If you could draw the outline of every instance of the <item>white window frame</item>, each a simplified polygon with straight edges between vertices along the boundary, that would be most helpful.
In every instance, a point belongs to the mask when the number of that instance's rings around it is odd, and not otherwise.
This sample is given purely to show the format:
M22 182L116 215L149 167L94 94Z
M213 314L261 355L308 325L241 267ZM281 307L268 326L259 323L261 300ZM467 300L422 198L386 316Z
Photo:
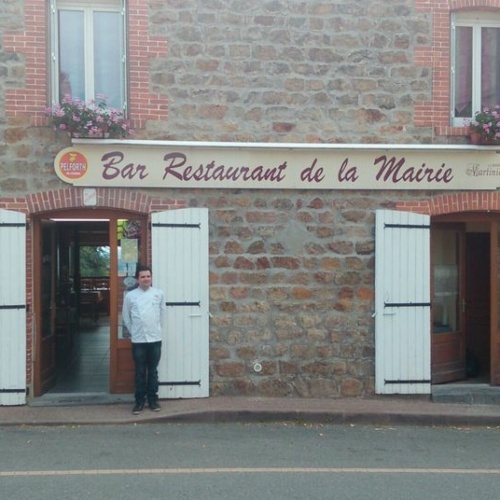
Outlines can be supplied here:
M96 10L103 11L118 12L122 15L123 31L123 57L121 62L123 78L121 83L122 107L123 112L126 113L127 109L127 48L126 38L127 34L125 0L90 0L86 1L76 0L50 0L51 30L51 100L52 104L59 102L59 47L58 13L58 9L83 11L84 15L84 24L85 28L84 35L85 39L84 52L86 76L85 83L85 101L89 101L95 98L94 81L94 68L93 53L94 49L93 36L93 12Z
M451 99L450 106L451 124L454 126L467 126L469 121L477 112L481 110L481 76L482 72L481 63L481 29L489 27L500 28L500 12L456 12L452 14L451 67ZM455 72L456 38L456 27L471 27L473 31L472 40L472 65L472 115L469 117L455 117L455 91L454 80Z

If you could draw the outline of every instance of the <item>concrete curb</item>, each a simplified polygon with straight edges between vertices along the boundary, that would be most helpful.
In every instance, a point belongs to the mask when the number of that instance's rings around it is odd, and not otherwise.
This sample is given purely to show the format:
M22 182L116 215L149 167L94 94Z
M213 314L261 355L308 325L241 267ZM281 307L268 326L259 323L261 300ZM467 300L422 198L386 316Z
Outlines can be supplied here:
M260 411L256 412L242 411L222 411L220 412L201 412L185 414L169 415L154 419L144 419L141 423L152 423L160 421L164 423L268 423L281 421L292 422L296 424L320 424L329 425L342 424L386 426L395 425L442 426L487 426L500 427L500 421L498 416L478 415L444 415L436 414L432 415L423 413L419 414L364 413L348 412L337 413L327 412L313 412L291 411L278 412L274 411Z
M162 411L152 412L146 409L138 416L131 415L131 404L123 401L109 404L80 405L0 407L0 426L74 426L97 425L139 425L157 423L251 423L292 422L296 424L344 424L388 426L397 425L450 426L477 426L500 427L500 405L478 405L434 403L429 400L400 398L348 399L335 400L283 398L248 398L214 397L201 400L170 400L162 401Z

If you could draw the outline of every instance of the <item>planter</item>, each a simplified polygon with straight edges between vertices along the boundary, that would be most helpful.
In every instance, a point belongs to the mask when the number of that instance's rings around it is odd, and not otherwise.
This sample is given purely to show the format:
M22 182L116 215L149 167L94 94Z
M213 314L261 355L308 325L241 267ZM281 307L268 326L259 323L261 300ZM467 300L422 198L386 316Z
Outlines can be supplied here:
M469 133L469 137L471 144L478 145L484 144L483 143L483 137L481 133L476 131L472 131Z
M77 98L72 98L68 95L62 102L46 109L46 115L51 119L55 130L68 132L72 138L90 138L94 139L103 138L122 138L127 136L129 132L129 125L124 116L122 111L107 107L105 102L96 103L92 101L86 103Z
M499 145L500 141L498 140L493 139L489 137L485 137L483 134L477 131L470 131L469 133L469 137L471 144L478 145Z

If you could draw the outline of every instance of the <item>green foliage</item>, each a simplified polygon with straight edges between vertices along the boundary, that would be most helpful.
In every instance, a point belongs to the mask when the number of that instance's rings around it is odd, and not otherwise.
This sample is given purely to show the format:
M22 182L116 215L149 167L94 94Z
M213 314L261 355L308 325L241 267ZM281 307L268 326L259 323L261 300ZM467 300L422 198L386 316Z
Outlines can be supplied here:
M477 113L469 125L471 131L480 133L484 140L494 144L500 143L500 105L495 105L491 107L485 107L482 111Z
M110 261L109 247L95 246L80 246L80 273L81 277L103 277L109 275Z

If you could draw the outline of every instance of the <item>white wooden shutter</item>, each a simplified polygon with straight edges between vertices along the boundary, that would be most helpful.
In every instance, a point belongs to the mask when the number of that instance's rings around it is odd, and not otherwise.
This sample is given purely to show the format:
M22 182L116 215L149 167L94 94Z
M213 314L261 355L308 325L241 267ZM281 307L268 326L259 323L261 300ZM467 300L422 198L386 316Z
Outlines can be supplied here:
M425 215L385 210L377 210L376 216L375 315L375 344L376 392L383 394L429 394L431 389L430 334L430 217Z
M0 253L2 265L2 278L0 282L0 405L21 405L26 403L26 249L26 219L24 214L0 209Z
M173 210L152 214L152 261L153 285L165 291L167 304L167 325L159 368L160 398L186 398L207 397L209 393L209 299L208 210L203 208Z

